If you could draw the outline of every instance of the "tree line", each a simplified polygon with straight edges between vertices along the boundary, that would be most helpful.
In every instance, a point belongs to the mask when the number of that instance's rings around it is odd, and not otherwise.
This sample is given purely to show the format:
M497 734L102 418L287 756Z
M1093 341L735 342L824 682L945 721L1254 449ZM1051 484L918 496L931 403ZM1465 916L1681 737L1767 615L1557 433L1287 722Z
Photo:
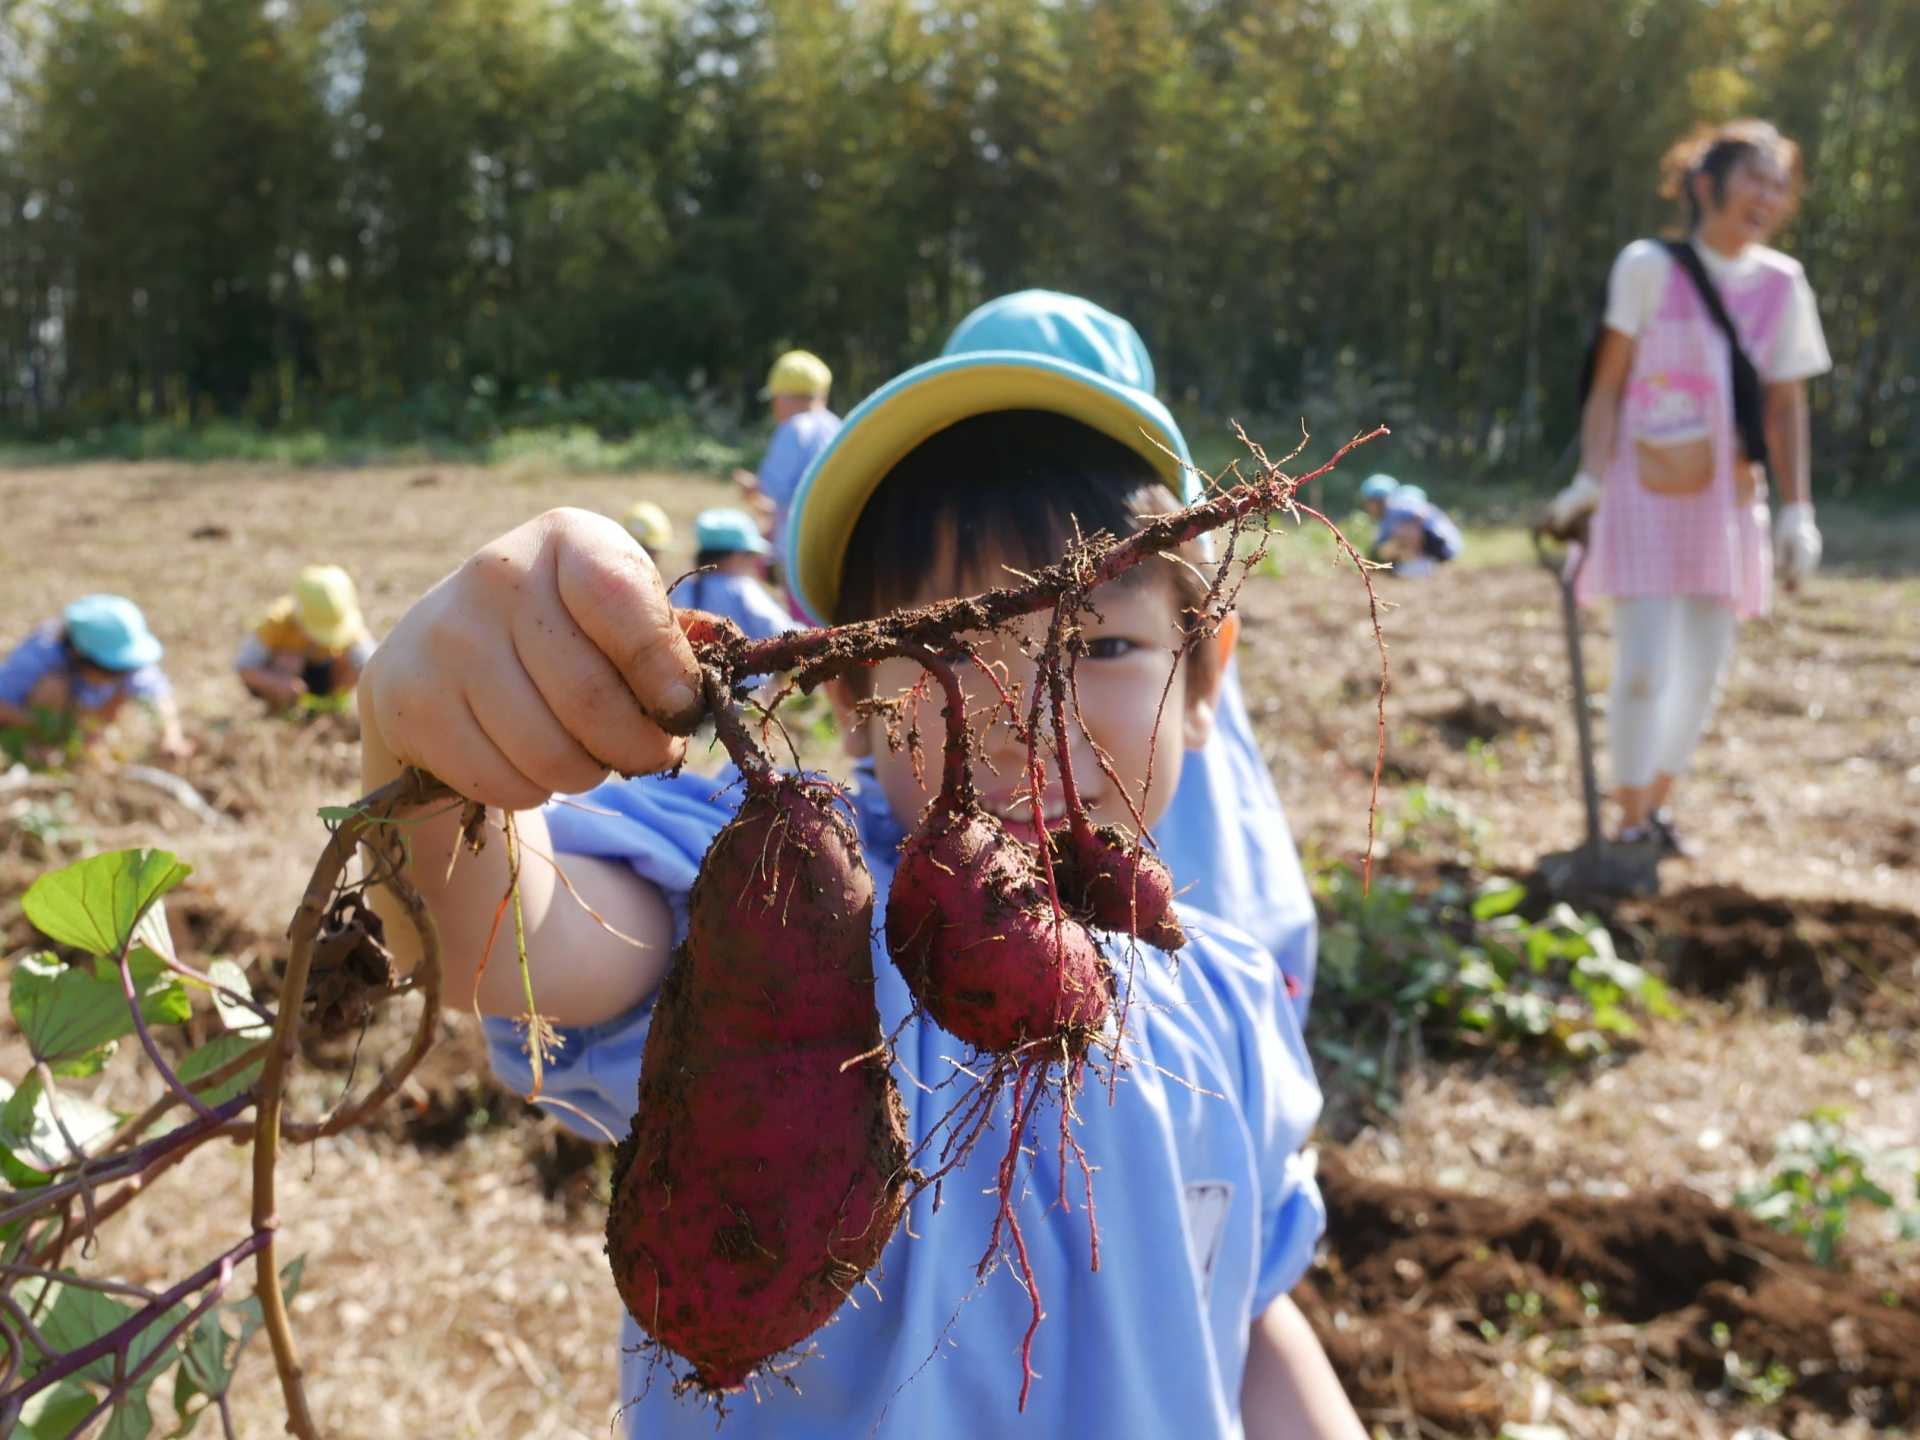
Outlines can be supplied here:
M1887 488L1912 475L1919 450L1920 7L1898 0L445 0L16 0L0 6L0 428L32 435L126 420L341 424L384 410L447 426L530 397L621 379L744 404L777 349L802 343L830 359L847 400L936 349L950 325L983 297L1028 284L1074 289L1125 313L1143 331L1174 403L1214 416L1307 417L1323 431L1386 419L1407 451L1440 463L1546 471L1574 433L1574 381L1612 254L1673 217L1654 193L1659 154L1696 119L1763 113L1803 143L1809 177L1802 214L1779 242L1808 266L1839 369L1812 389L1824 482Z

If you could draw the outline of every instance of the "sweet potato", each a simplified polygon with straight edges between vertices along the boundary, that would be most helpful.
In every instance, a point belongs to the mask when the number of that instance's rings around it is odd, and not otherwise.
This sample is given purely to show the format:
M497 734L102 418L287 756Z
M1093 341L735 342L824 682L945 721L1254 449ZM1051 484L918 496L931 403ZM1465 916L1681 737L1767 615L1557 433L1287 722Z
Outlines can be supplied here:
M889 1074L875 1002L871 950L873 890L852 826L831 804L826 786L750 769L747 800L707 851L691 897L690 930L661 988L645 1052L633 1131L618 1149L606 1249L621 1298L646 1334L692 1363L692 1382L713 1392L740 1386L759 1365L824 1325L882 1253L902 1212L909 1172L904 1110Z
M1036 1042L1063 1040L1071 1056L1080 1056L1108 1015L1111 971L1089 931L1056 905L1039 857L977 803L972 780L964 700L950 665L927 650L910 650L946 690L946 742L942 787L918 830L904 845L887 904L886 927L889 952L919 1003L936 1022L975 1048L1004 1055Z
M1077 812L1069 825L1049 832L1058 887L1066 903L1096 928L1133 935L1161 949L1174 952L1186 943L1186 935L1173 910L1174 886L1167 866L1117 826L1092 826Z
M936 1022L975 1048L1004 1054L1035 1041L1064 1037L1072 1054L1079 1054L1107 1016L1111 982L1108 967L1091 935L1072 916L1056 916L1035 853L1007 832L997 819L975 806L936 802L925 825L905 846L889 897L886 922L889 951L917 998Z

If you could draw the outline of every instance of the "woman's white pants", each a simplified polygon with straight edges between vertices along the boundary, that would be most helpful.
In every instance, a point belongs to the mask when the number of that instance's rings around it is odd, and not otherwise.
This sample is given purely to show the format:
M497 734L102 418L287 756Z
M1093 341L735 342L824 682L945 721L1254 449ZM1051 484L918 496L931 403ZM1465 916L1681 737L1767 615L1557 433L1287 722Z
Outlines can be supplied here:
M1712 711L1721 680L1732 656L1737 620L1734 610L1724 602L1693 596L1653 596L1615 599L1615 664L1610 690L1609 733L1615 782L1621 787L1644 788L1659 774L1677 776L1684 773Z

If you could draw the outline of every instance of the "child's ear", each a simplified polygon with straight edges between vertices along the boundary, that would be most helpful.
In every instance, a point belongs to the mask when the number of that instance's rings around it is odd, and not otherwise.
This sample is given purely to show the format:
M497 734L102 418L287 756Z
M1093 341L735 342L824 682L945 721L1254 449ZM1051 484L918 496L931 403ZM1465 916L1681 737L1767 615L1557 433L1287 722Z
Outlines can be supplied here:
M842 741L843 751L852 760L868 759L873 754L868 722L857 714L855 707L861 696L841 678L835 677L825 681L824 689L833 710Z
M1214 663L1204 684L1194 684L1191 656L1187 662L1190 668L1183 723L1183 745L1190 750L1202 749L1211 736L1217 719L1219 695L1227 669L1236 648L1240 624L1236 611L1228 613L1213 636L1201 643L1215 647Z

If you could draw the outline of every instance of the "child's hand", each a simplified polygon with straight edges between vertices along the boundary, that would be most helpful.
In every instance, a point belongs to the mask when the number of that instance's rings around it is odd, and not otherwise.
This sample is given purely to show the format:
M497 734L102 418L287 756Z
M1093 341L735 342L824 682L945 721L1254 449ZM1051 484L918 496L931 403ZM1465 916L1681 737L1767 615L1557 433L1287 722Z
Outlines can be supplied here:
M700 673L651 560L618 522L586 511L561 508L528 522L481 549L413 605L370 660L358 690L370 774L380 748L395 761L424 768L473 800L514 809L532 809L553 794L588 790L611 770L637 775L678 764L686 735L701 717Z

